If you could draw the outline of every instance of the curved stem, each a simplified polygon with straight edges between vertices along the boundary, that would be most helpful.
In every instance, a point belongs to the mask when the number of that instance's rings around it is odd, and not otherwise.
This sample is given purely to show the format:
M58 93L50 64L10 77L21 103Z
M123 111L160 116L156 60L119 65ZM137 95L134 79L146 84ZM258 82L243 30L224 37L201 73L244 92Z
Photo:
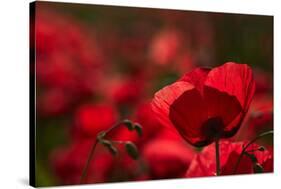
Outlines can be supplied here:
M220 159L219 144L219 138L215 140L215 144L216 154L216 175L219 176L220 174Z
M80 184L82 184L87 174L91 160L92 160L96 147L98 143L99 142L98 137L97 137L94 142L94 143L90 152L86 163L83 169L82 174L80 178ZM105 131L105 135L109 133L113 130L118 127L123 123L124 123L124 121L120 121L116 123L111 127L107 130ZM116 140L115 142L117 142Z
M236 165L235 165L233 174L235 174L237 171L239 165L246 150L249 146L259 139L267 135L272 134L273 134L273 130L269 131L262 133L253 139L244 147L243 148L241 153L239 157L238 158Z
M113 130L118 127L122 124L124 123L124 121L120 121L116 123L111 127L107 130L104 132L107 134L111 132Z
M122 141L112 140L110 141L114 144L124 144L129 141Z
M86 163L83 169L83 170L82 174L80 178L80 184L82 184L87 174L91 160L94 154L98 141L99 140L95 139L94 143L90 152Z

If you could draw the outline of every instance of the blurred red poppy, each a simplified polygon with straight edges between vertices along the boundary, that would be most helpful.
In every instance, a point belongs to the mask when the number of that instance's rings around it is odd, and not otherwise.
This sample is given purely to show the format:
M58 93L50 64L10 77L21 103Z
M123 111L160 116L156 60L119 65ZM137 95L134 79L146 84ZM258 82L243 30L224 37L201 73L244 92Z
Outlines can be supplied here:
M143 83L144 82L142 82L136 78L133 78L126 81L126 80L121 83L112 90L113 94L112 95L114 102L115 102L119 105L136 104L141 96L143 87L142 88Z
M99 80L102 74L101 70L104 66L104 58L103 54L98 46L94 35L85 29L81 24L71 17L58 14L50 10L46 11L43 10L36 13L35 34L36 43L35 47L36 55L36 81L38 84L37 95L39 103L37 105L43 107L38 107L39 111L38 115L44 114L44 116L49 115L61 115L70 110L71 106L85 97L92 96L97 93ZM50 93L47 95L43 94L45 93ZM55 105L55 109L51 107Z
M262 133L271 130L273 130L273 97L270 93L266 93L256 92L251 103L250 109L249 110L241 127L241 128L235 137L234 140L246 140L250 138L253 138ZM263 142L265 142L264 145L267 144L272 144L273 141L271 140L264 139Z
M142 127L142 134L140 137L134 129L134 131L128 130L128 129L125 125L120 127L112 132L108 134L108 138L113 139L111 140L131 141L135 143L138 147L138 148L142 148L146 143L153 139L160 134L163 135L161 131L162 129L161 125L157 119L155 117L151 109L150 103L146 101L143 101L136 107L136 111L134 115L130 118L128 118L135 121L133 122L140 124ZM165 136L163 137L167 137L169 136Z
M183 177L195 153L191 148L191 146L188 146L185 142L178 140L156 139L151 141L144 147L143 154L144 158L148 164L149 171L149 175L151 179L177 178Z
M153 39L151 46L151 50L150 54L152 61L153 61L158 64L163 65L170 63L171 63L177 54L179 50L181 42L181 38L180 34L172 29L167 29L157 34L155 38L156 39Z
M170 85L165 87L156 93L152 102L152 108L161 122L169 127L174 126L186 141L195 146L204 146L210 144L217 138L225 138L232 137L238 130L249 108L255 89L255 82L254 82L251 68L245 64L239 64L230 62L213 69L198 68L184 75L181 79Z
M37 109L40 113L37 115L42 116L47 116L60 114L64 112L69 108L71 100L71 96L62 90L56 88L52 88L52 89L47 90L38 97Z
M253 72L255 78L256 86L256 94L258 94L271 93L273 88L273 79L272 75L265 71L257 68L255 68L254 73Z
M260 95L255 95L255 98L254 96L251 108L251 113L254 114L256 115L252 117L255 117L261 114L272 114L273 112L273 97L271 95L267 94L258 94Z
M215 150L215 146L216 145L212 144L203 149L201 153L195 156L190 165L186 173L186 177L216 176L216 169ZM234 171L236 164L244 146L248 143L246 142L242 142L232 143L228 141L220 141L220 149L221 175L228 175L235 174ZM257 163L263 167L263 172L273 172L273 154L271 150L267 150L261 151L257 150L260 146L256 144L252 144L247 148L248 154L254 155L257 161ZM243 155L237 169L236 174L245 174L254 173L254 164L249 156Z
M153 138L154 138L156 134L158 134L161 128L162 128L160 123L159 122L155 117L151 109L150 103L146 102L143 102L136 108L135 121L141 125L143 130L143 134L141 138L143 144L146 141L148 141Z
M81 175L87 159L89 154L89 152L92 146L92 140L79 140L74 142L69 146L65 148L60 148L55 150L52 154L50 158L53 170L60 182L64 184L79 184ZM89 183L106 182L111 170L113 162L113 156L101 147L97 149L95 155L95 159L91 163L88 172L86 180L85 178L85 183Z
M252 105L251 108L251 113L249 118L249 122L248 133L251 136L255 136L265 131L273 129L273 98L271 95L263 94L265 95L261 94L260 95L256 95L253 99Z
M75 125L78 131L79 131L85 136L96 137L96 135L100 132L109 128L115 123L118 118L118 116L117 112L114 108L113 106L102 104L94 104L96 105L91 104L87 104L79 107L75 115Z

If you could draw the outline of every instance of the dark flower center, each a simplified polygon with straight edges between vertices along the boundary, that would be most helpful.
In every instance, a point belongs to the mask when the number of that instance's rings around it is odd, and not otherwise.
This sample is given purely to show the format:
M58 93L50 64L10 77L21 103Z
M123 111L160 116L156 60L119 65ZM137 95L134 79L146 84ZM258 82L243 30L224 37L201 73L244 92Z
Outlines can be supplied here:
M223 131L224 126L223 121L221 117L213 117L211 118L210 118L206 121L203 123L202 130L202 134L207 137L210 138L215 138L220 137L220 136Z

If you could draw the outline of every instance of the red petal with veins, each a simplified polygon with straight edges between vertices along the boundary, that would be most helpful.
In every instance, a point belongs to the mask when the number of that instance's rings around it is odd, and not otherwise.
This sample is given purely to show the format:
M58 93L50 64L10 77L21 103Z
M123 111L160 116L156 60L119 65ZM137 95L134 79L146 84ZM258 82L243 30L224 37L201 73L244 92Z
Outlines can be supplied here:
M156 93L153 100L151 104L153 112L154 112L161 123L165 126L169 127L173 127L173 125L171 122L169 118L170 108L171 104L183 93L190 90L194 90L194 86L187 82L175 82L175 83L165 87Z
M228 62L223 65L213 69L208 73L208 77L206 78L205 85L218 90L226 93L237 98L244 110L245 111L247 111L255 91L255 84L251 68L246 64L239 64L231 62Z

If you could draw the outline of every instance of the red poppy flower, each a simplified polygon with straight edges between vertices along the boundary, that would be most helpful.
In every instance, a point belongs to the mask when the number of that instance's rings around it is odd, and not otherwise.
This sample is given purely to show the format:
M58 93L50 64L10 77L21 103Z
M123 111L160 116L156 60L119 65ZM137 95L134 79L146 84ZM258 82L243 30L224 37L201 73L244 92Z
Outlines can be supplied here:
M241 128L235 137L236 140L241 140L246 139L253 138L262 133L271 130L273 130L273 96L266 93L255 93L255 94L252 101L251 106L246 117L245 116L245 120L242 125Z
M171 29L167 29L158 34L152 42L150 55L152 60L156 63L160 65L164 65L169 63L170 62L175 58L180 47L181 41L180 43L181 39L180 35L178 32Z
M255 96L255 97L252 104L250 118L249 122L249 126L250 130L255 131L254 133L260 133L266 130L268 130L272 129L273 123L272 125L273 117L273 97L270 95L265 95L259 94L261 95Z
M143 157L148 164L149 170L149 175L151 179L177 178L183 177L193 158L195 154L191 147L182 141L178 140L156 139L146 144L143 151Z
M255 90L255 85L252 74L251 68L245 64L239 64L230 62L213 69L198 68L183 76L181 79L157 92L152 102L152 108L162 123L169 126L174 126L186 141L195 146L204 146L213 142L217 137L222 138L227 138L232 136L237 132L246 113L247 112Z
M257 68L255 68L254 73L253 72L255 78L256 86L256 94L258 94L271 93L273 90L273 79L272 74L268 74L270 73L264 71Z
M213 144L206 147L201 153L196 155L192 161L186 173L186 177L214 176L216 175L215 145ZM221 175L230 175L234 174L234 170L239 157L242 151L243 146L245 146L248 142L242 142L232 143L228 141L220 141L220 149ZM258 151L259 146L256 144L251 144L247 149L248 153L254 155L257 160L257 163L263 167L263 172L273 172L273 154L271 150ZM254 173L254 165L251 158L247 155L243 155L237 169L236 174L247 174Z
M139 104L137 108L136 109L135 118L135 122L139 123L142 127L143 131L143 134L141 138L143 144L146 141L148 141L153 138L155 137L155 136L159 131L162 128L160 123L159 122L155 117L151 109L150 103L146 102L142 102L144 103Z
M75 96L75 98L69 98L71 104L80 100L82 97L91 96L97 92L99 80L102 74L100 68L104 68L104 57L102 51L97 46L94 34L89 35L87 30L78 22L74 19L54 12L44 5L38 4L41 11L38 11L36 15L35 31L36 65L36 80L40 90L46 91L55 89L59 89L68 94L68 96Z
M87 136L94 137L100 132L109 128L115 123L118 118L117 112L116 111L112 106L103 104L95 104L97 105L89 104L85 104L87 105L80 106L75 115L75 120L76 128L82 133Z
M56 88L52 88L52 89L47 90L43 93L39 95L38 96L38 101L37 108L39 117L40 116L52 116L57 115L63 113L68 109L71 104L72 97L68 94L66 93L62 90Z
M167 134L163 134L162 130L168 130L163 128L159 122L155 117L151 109L150 103L145 101L146 102L141 102L136 108L134 116L128 118L132 121L138 123L142 126L142 134L143 135L139 136L136 131L129 131L127 127L123 126L120 127L109 134L108 137L113 140L131 141L135 143L138 147L138 148L142 148L148 141L149 143L151 139L161 136L163 138L170 138L174 135L178 136L178 138L183 139L175 133L173 132L169 135L172 135L170 136Z
M125 80L113 88L112 93L112 97L114 101L115 102L119 105L131 105L138 102L141 96L143 87L143 83L140 79L136 78L130 78L132 79Z
M52 170L62 184L79 184L81 175L84 167L89 155L89 152L92 146L93 140L80 140L74 142L68 147L56 149L50 156L50 161L52 166ZM100 146L96 151L94 161L91 162L85 182L88 183L95 183L106 182L109 174L110 174L112 168L114 157Z

